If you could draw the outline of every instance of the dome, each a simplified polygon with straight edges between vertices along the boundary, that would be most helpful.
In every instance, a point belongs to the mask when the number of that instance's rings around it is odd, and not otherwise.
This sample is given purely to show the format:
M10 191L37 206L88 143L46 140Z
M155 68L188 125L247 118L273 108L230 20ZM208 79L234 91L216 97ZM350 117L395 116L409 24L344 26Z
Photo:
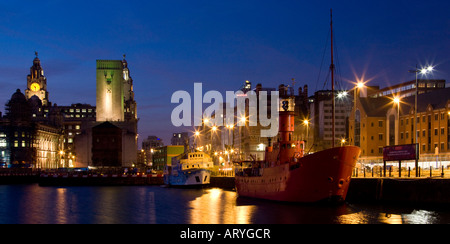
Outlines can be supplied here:
M21 89L17 89L15 93L11 96L11 100L9 101L14 102L21 102L26 101L26 97L25 96L20 90Z

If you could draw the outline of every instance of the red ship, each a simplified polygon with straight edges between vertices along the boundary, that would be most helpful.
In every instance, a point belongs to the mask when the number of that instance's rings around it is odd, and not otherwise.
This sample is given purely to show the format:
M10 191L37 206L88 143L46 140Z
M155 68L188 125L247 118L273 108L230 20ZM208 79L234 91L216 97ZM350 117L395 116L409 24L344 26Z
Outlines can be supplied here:
M241 164L249 163L250 167L236 169L235 184L238 195L241 196L288 202L318 202L323 201L340 202L345 201L351 179L351 175L361 151L359 147L351 146L334 147L334 75L333 52L333 33L331 20L331 75L333 96L332 101L332 139L333 148L308 155L304 155L305 142L292 140L294 129L294 97L289 95L285 92L280 91L279 122L279 130L278 141L273 146L269 145L265 150L265 161L241 162Z
M337 147L321 151L308 155L304 155L304 142L291 140L294 129L294 101L293 97L286 97L282 98L280 94L279 133L279 140L272 146L270 145L266 148L264 161L240 162L240 164L252 166L240 168L236 172L235 181L236 189L239 196L258 198L278 201L293 202L316 202L325 201L340 202L345 200L347 194L352 172L360 153L360 147L348 146Z

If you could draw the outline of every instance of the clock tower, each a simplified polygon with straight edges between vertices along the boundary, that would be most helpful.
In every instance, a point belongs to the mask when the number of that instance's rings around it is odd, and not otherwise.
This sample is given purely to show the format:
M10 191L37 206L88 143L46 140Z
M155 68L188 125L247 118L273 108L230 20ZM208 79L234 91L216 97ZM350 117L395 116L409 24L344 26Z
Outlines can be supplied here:
M44 72L41 66L40 61L38 57L38 53L36 51L35 53L36 57L33 61L33 65L30 69L30 73L27 77L27 88L25 91L25 95L27 100L34 96L37 96L41 101L43 106L47 106L49 103L48 98L47 83L45 75L44 77Z

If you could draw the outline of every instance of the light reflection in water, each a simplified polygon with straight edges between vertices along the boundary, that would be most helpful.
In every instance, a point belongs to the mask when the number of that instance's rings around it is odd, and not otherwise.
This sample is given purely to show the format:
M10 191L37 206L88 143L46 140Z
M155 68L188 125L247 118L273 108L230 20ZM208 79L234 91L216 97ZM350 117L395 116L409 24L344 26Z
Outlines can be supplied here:
M450 223L450 212L449 208L437 209L416 208L400 206L353 204L346 204L339 206L327 206L288 204L252 199L238 198L236 192L219 189L179 189L154 187L41 187L37 185L0 185L0 223L37 224L53 223L62 224L68 223L81 224L85 223L92 224L154 224L294 224L321 224L325 223L346 224L372 224L376 223L399 224L423 224Z
M189 211L190 217L189 219L191 224L247 224L251 223L251 219L256 206L236 206L236 196L235 192L225 191L215 188L206 190L206 193L189 202L189 207L193 208Z
M420 210L394 207L387 210L383 207L372 206L358 206L362 209L358 210L354 208L352 213L341 215L337 217L337 222L341 224L370 224L374 223L391 224L433 224L442 222L439 217L439 215L437 212L425 210Z

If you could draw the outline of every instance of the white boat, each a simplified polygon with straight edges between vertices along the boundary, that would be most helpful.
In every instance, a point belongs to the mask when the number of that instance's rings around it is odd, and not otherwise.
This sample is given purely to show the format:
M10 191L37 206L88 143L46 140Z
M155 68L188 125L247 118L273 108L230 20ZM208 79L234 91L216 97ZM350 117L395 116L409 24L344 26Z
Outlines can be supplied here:
M187 153L172 158L172 166L165 166L163 179L165 184L171 186L201 186L210 184L211 169L213 166L213 162L210 156L203 152L193 152Z

